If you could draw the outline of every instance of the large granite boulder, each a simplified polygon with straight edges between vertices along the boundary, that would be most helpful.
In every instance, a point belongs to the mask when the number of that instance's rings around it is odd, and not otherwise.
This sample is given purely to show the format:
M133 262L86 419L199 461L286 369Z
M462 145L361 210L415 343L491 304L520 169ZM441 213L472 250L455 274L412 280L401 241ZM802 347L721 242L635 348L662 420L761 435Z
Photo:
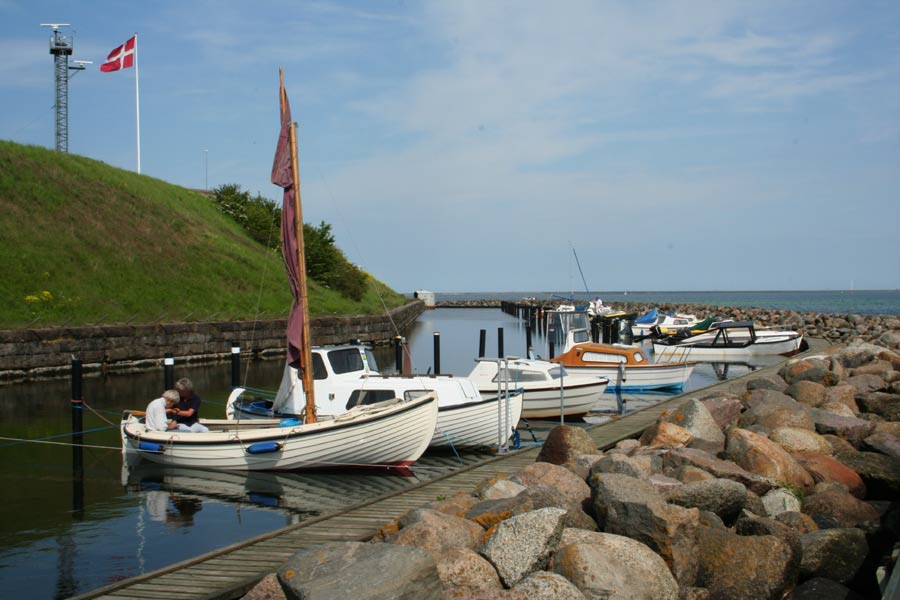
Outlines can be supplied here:
M889 421L900 421L900 394L881 392L872 392L858 397L858 404L865 412L874 413Z
M619 473L646 480L655 473L659 473L662 469L662 460L660 456L647 454L630 456L622 454L611 454L596 462L591 469L591 476L595 473Z
M551 550L557 546L564 527L565 510L554 508L544 508L512 517L498 524L494 533L481 550L481 554L494 565L503 583L508 587L514 586L533 572L543 570L546 566Z
M739 399L733 395L719 395L714 397L704 397L700 401L718 425L720 430L724 432L737 423L743 409L743 405Z
M589 598L604 598L610 600L677 600L679 596L679 587L663 559L644 544L624 536L604 533L594 533L586 540L561 545L552 556L550 569L570 581Z
M840 583L821 577L815 577L804 582L795 588L792 596L792 600L865 600L863 596L859 595Z
M476 550L480 547L484 530L475 522L431 509L416 509L408 513L408 523L401 528L397 534L387 540L394 544L420 548L432 553L439 553L449 548L458 547Z
M479 483L473 491L472 496L479 500L493 500L514 497L527 488L523 485L509 480L508 474L499 474L488 478Z
M857 417L839 415L820 409L813 408L808 411L815 425L815 429L818 433L836 435L847 440L855 447L859 447L863 439L869 436L874 429L874 423Z
M682 426L691 433L693 439L688 445L715 454L724 450L725 437L721 429L703 403L694 399L689 399L673 411L665 413L661 419Z
M590 497L591 491L588 485L580 478L569 470L561 466L545 462L536 462L520 470L511 476L510 480L526 487L541 485L553 487L573 502L584 502Z
M289 596L296 598L313 598L317 600L342 600L349 598L364 600L414 600L427 599L440 600L442 596L442 587L435 561L429 553L421 549L394 544L347 542L338 542L308 547L296 553L277 569L278 580Z
M777 486L778 482L770 478L755 474L739 466L733 462L719 459L701 450L690 448L672 450L663 457L664 466L677 471L683 467L690 466L701 469L717 478L731 479L740 483L756 494L763 494L772 488Z
M700 512L697 508L690 509L668 504L650 483L624 475L600 473L593 476L590 480L595 517L602 530L606 532L630 537L645 544L662 557L680 585L692 585L696 572L696 530L699 525Z
M571 582L564 577L547 571L538 571L529 575L509 591L510 595L510 600L521 599L564 600L586 600L586 596Z
M653 447L680 447L687 446L693 439L693 435L685 428L670 422L664 421L660 421L645 429L640 439L642 445Z
M597 446L588 432L580 428L564 425L560 425L553 428L548 435L537 458L537 461L559 465L573 461L578 454L597 454Z
M783 392L787 389L788 385L782 377L775 375L766 375L762 376L758 376L748 380L746 384L746 389L751 392L755 390L771 390L781 392Z
M773 518L782 513L787 512L795 512L800 511L802 504L800 498L794 493L784 488L776 488L768 492L761 498L767 514L769 517Z
M863 441L863 448L877 451L896 460L900 461L900 437L886 433L880 432L876 429L874 433L867 437Z
M873 392L878 392L886 389L887 385L884 379L877 375L867 374L863 374L850 377L844 381L847 384L853 386L857 398L864 396Z
M837 379L831 371L828 360L823 357L821 358L805 358L789 360L779 372L784 381L789 385L802 380L812 381L826 385L832 385L837 383Z
M824 491L811 494L804 499L802 511L814 518L818 515L823 515L832 519L841 528L865 527L876 527L880 519L880 512L870 504L857 498L848 492L831 487Z
M445 589L455 591L457 595L469 595L477 590L499 590L503 588L496 571L490 563L478 553L470 549L457 547L449 549L435 556L438 574Z
M800 380L790 385L785 392L785 393L793 398L800 403L808 406L817 407L822 404L825 400L827 388L822 384L806 380Z
M832 454L832 449L829 443L820 435L807 429L790 427L780 427L771 431L768 438L779 445L789 453L812 453L830 455Z
M816 577L825 577L841 583L848 583L857 572L865 559L869 549L864 531L854 528L826 529L812 532L799 536L802 547L801 575L804 579Z
M855 415L859 415L860 409L855 397L855 387L843 383L832 387L826 388L824 398L822 404L829 404L837 402L844 404L853 411Z
M747 500L747 490L743 484L727 479L711 479L692 483L684 484L671 490L665 497L668 502L687 508L696 508L714 513L727 525L733 523L743 508Z
M559 508L566 511L565 522L566 526L587 529L592 531L597 529L597 525L591 516L584 511L585 502L575 502L556 488L545 485L536 485L529 487L514 497L483 501L473 506L466 514L466 518L486 529L490 528L510 517L545 508Z
M866 494L866 487L861 477L854 471L841 462L832 457L820 454L796 453L792 455L814 479L816 483L823 482L830 482L843 484L856 498L864 498Z
M728 531L714 528L701 528L698 532L698 553L699 569L695 585L708 589L712 600L740 599L745 600L767 600L785 597L795 584L799 570L800 554L788 541L777 536L741 536Z
M865 483L867 491L867 497L873 500L893 500L900 496L900 461L880 453L855 451L851 448L847 451L847 445L842 445L838 442L829 439L835 452L835 458L857 473Z
M749 471L779 482L802 489L806 489L815 485L812 477L782 447L761 435L742 429L732 429L729 434L727 444L727 456L739 466Z

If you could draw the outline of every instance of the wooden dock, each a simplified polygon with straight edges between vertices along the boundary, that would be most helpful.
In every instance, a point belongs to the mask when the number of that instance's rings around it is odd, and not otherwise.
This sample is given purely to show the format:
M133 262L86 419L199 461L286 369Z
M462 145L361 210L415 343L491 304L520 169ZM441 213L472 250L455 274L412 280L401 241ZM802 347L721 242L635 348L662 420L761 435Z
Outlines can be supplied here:
M391 520L410 510L461 492L470 492L483 479L502 473L512 473L534 462L540 450L537 445L489 458L456 471L327 515L323 515L142 575L118 582L79 596L74 599L131 600L153 598L164 600L222 600L239 598L265 576L300 549L327 542L367 540ZM683 395L586 429L601 450L612 447L621 440L636 437L657 420L660 414L677 406L689 398L707 394L717 388L730 386L739 380L777 371L781 365L773 365L741 377ZM812 346L822 348L824 343Z

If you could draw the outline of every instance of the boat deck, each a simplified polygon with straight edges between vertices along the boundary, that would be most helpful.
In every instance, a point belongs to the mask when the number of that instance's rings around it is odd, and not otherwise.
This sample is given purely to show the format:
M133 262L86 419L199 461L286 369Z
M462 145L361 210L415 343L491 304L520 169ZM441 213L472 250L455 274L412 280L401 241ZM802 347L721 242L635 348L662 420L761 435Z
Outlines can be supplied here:
M512 473L534 462L541 448L534 445L502 455L493 456L450 473L330 514L320 516L142 575L74 597L78 599L131 600L149 598L180 600L194 599L219 600L239 598L265 576L300 549L322 543L340 541L366 541L392 519L410 510L459 492L470 492L482 479L503 473ZM645 428L654 423L662 412L672 409L689 398L707 394L717 388L730 386L741 379L777 371L781 364L760 369L744 376L681 395L602 424L585 427L600 449L610 448L621 440L638 436ZM809 353L824 347L824 343L812 344ZM539 429L541 425L532 423L532 428ZM549 429L552 423L546 423L544 429Z

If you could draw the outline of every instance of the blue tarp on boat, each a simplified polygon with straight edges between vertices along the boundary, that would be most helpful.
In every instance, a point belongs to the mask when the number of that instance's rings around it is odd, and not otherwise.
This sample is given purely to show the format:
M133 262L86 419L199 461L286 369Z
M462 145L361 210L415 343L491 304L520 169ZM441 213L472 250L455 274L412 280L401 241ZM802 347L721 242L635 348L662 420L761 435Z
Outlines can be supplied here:
M658 318L658 309L654 308L649 311L642 316L638 318L633 322L636 324L651 324L655 323Z

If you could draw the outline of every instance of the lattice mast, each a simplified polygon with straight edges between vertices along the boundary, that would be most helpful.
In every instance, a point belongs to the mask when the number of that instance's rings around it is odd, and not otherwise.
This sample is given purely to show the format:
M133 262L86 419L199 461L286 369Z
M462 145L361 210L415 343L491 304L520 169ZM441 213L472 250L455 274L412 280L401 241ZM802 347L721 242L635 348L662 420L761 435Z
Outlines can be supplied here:
M73 52L73 42L60 31L60 27L70 26L64 23L46 23L40 25L52 28L53 34L50 38L50 52L54 57L55 93L55 147L57 151L68 152L68 83L70 70L84 70L84 64L69 65L69 57Z

